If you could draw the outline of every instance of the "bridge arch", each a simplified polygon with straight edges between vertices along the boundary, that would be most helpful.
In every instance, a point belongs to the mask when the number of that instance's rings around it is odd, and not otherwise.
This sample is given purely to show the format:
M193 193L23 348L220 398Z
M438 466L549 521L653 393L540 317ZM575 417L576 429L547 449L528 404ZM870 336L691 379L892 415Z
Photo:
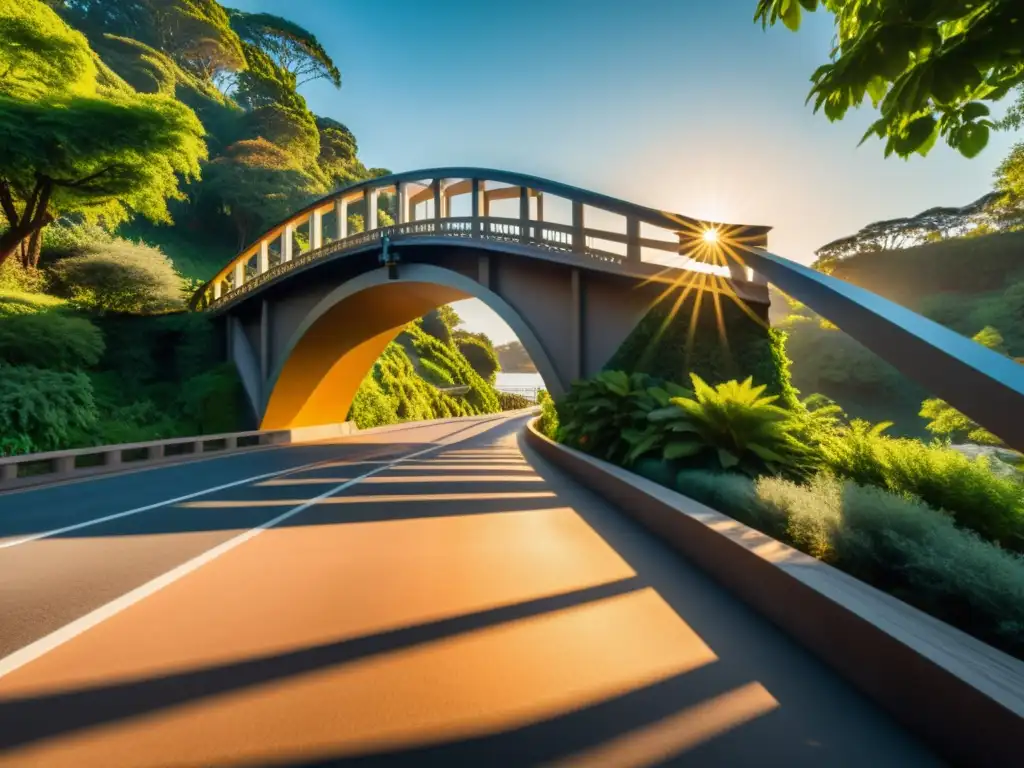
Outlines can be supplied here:
M294 331L281 353L278 364L269 379L261 429L277 429L345 421L358 387L381 353L409 322L445 304L468 298L478 298L511 327L535 364L548 389L558 397L565 387L545 346L527 320L496 292L459 272L429 264L406 265L396 279L389 279L387 268L379 268L347 281L323 296Z

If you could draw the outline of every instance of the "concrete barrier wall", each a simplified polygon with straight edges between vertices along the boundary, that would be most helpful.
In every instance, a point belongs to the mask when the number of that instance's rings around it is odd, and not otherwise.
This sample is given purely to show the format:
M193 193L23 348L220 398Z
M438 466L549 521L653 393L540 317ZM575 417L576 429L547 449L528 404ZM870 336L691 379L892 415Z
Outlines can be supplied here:
M687 497L610 464L548 440L530 423L525 433L528 446L637 520L814 653L954 764L976 766L1024 766L1024 663L890 596Z

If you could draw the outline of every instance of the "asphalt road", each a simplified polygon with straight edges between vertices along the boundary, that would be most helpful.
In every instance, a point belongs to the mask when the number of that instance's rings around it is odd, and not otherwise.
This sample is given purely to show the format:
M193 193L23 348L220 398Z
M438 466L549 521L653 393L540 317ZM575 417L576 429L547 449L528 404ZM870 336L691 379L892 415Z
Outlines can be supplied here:
M0 495L0 766L418 765L741 766L919 766L940 764L924 748L820 663L619 512L544 462L521 444L522 417L485 419L393 428L334 443L289 447Z

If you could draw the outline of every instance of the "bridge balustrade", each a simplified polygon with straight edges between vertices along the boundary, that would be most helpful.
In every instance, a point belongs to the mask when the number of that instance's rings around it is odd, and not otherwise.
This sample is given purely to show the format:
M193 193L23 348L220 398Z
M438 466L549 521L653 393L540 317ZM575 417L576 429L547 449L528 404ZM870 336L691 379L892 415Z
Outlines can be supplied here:
M747 233L742 238L763 245L768 228L717 224L659 211L543 179L484 169L437 169L376 178L339 190L273 228L243 251L193 297L194 309L211 309L230 302L300 266L344 252L363 248L386 236L393 241L414 238L466 238L514 243L542 249L550 254L568 254L615 269L648 262L672 268L713 273L738 281L758 281L742 263L701 258L701 236L709 230ZM615 215L624 222L624 232L587 226L586 208ZM545 197L568 201L571 206L571 222L559 222L545 216ZM394 223L379 223L378 206L381 194L390 195ZM492 215L492 206L502 201L518 201L519 217ZM452 215L454 199L468 195L470 215ZM350 216L360 211L363 218L360 230L352 233ZM655 227L663 237L641 237L641 225ZM302 248L295 250L296 232L305 228ZM621 244L620 253L609 249L608 244ZM421 206L429 215L415 215Z

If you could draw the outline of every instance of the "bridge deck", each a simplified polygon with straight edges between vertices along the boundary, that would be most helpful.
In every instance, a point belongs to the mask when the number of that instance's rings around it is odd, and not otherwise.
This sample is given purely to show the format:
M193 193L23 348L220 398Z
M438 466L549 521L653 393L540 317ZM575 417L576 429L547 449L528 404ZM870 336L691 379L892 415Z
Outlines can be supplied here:
M929 765L935 759L820 663L609 506L527 452L524 458L517 436L523 419L493 418L438 425L398 427L339 444L281 448L245 457L228 457L0 497L0 654L13 654L0 661L0 764L89 766L305 763L342 757L369 763L647 765L673 759L693 765ZM90 526L90 518L158 505ZM76 525L83 527L32 540L31 536Z

